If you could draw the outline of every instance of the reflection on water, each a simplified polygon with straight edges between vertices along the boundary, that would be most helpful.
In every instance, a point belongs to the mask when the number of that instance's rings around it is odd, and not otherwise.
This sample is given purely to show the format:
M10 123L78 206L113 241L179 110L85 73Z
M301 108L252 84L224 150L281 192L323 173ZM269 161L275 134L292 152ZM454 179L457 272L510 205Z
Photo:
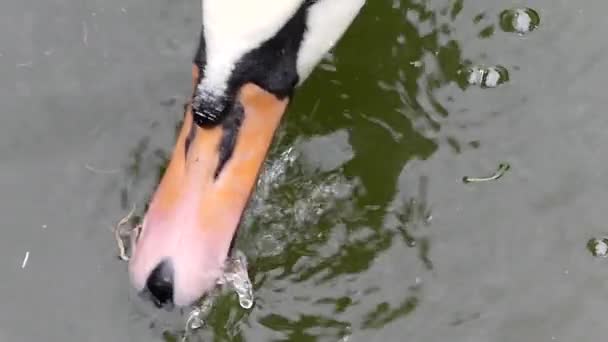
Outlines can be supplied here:
M376 309L368 314L364 319L362 326L363 329L376 329L380 328L401 316L407 315L415 309L419 300L416 296L412 296L405 299L400 305L395 308L391 308L391 303L387 302L383 302L377 305Z
M476 32L475 40L493 39L498 24L505 32L504 20L514 23L513 30L521 32L527 23L529 32L539 24L533 13L526 10L513 12L509 15L466 10L464 0L440 1L415 1L380 0L368 2L363 12L335 51L330 54L298 94L276 139L240 229L237 247L247 255L250 275L254 288L255 304L251 311L242 310L234 293L226 293L216 299L200 338L224 341L266 340L281 341L346 341L354 331L379 329L413 314L424 302L425 273L437 272L433 263L432 212L428 189L434 183L427 174L411 172L409 166L422 164L440 149L446 147L457 155L480 146L484 142L443 129L449 119L462 114L453 103L473 85L492 89L509 79L509 71L501 66L480 67L478 56L468 56L455 37L463 22ZM141 216L152 190L162 174L170 150L169 146L154 146L144 138L133 150L121 202L125 209L136 201ZM393 248L406 250L394 269L384 269L379 262ZM172 324L156 321L169 342L183 327L183 322ZM174 121L160 126L180 125L179 101L165 101ZM385 279L396 274L408 276L408 284L395 284ZM528 23L522 17L524 13L530 16Z
M321 334L325 340L331 340L338 341L348 336L350 331L350 325L346 322L339 321L330 317L325 317L318 315L304 315L296 320L291 320L276 314L270 314L260 320L260 323L270 329L283 332L283 339L289 341L305 341L316 340Z

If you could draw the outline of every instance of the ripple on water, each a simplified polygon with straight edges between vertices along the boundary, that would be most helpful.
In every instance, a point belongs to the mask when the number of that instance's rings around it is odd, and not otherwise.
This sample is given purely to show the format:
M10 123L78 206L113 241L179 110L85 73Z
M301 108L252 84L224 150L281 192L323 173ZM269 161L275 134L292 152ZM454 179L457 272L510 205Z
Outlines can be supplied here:
M514 8L505 10L500 15L500 26L503 31L513 33L517 33L520 35L526 34L536 29L540 23L540 17L537 11L530 8Z

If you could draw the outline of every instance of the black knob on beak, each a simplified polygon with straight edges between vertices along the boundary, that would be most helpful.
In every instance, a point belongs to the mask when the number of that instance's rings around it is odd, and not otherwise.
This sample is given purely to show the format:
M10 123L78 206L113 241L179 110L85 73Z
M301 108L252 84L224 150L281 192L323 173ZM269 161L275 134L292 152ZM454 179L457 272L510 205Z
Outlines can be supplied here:
M156 306L160 307L166 304L172 304L173 300L173 278L174 272L171 263L165 260L158 265L151 273L146 283L146 286L153 298L152 298Z
M219 97L197 89L195 92L192 105L193 119L198 126L207 128L216 126L221 124L227 113L230 101L229 96L224 95Z

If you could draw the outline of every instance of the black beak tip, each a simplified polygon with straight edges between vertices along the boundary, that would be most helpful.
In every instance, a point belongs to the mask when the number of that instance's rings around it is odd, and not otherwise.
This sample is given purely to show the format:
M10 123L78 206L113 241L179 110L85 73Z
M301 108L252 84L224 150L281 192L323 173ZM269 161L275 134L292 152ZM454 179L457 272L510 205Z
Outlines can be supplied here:
M151 273L146 283L146 289L150 294L155 305L160 308L161 307L173 304L173 294L174 290L173 285L173 268L170 262L165 260L158 265Z

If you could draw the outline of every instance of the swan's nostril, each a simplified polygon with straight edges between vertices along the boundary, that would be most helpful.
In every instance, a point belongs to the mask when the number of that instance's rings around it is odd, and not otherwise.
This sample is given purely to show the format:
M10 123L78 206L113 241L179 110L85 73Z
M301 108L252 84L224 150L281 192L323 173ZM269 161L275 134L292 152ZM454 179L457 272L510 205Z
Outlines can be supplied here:
M158 265L152 272L148 278L146 285L147 288L151 294L156 305L160 307L166 304L173 304L173 294L174 290L173 285L173 278L174 272L171 263L165 260Z

